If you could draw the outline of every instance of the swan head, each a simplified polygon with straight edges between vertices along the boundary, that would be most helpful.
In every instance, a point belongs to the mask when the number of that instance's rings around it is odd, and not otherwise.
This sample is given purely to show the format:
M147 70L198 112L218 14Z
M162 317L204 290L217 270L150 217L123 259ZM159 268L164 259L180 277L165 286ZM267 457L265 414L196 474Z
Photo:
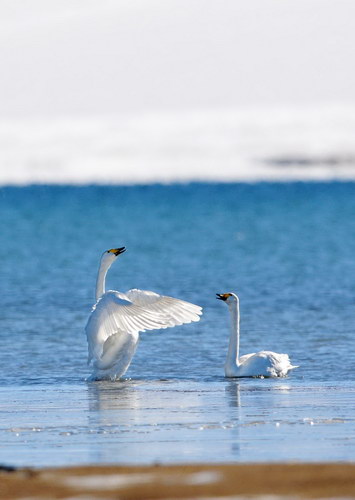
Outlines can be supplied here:
M124 247L119 247L121 248L116 248L110 249L104 252L102 255L101 260L102 265L103 263L109 266L115 261L118 256L125 252L126 248Z
M233 303L238 303L239 301L239 300L238 296L234 293L230 293L218 294L217 292L216 296L217 296L216 298L225 302L229 305Z

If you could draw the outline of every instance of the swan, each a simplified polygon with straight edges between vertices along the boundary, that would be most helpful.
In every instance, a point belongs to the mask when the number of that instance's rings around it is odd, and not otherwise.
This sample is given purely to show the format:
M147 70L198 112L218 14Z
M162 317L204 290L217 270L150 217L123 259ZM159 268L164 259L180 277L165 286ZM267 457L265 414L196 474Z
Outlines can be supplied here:
M239 323L240 319L239 310L239 297L234 293L226 293L222 294L217 294L216 298L225 302L228 306L231 318L231 331L227 356L225 364L225 377L282 377L287 375L289 371L299 367L291 365L288 354L282 354L269 351L262 351L255 353L247 354L239 357L239 340L240 334Z
M85 328L88 345L88 364L92 364L93 370L90 380L110 379L115 380L119 378L127 371L135 352L139 337L139 333L147 330L164 329L168 327L199 321L203 309L199 306L177 299L160 295L154 292L136 289L129 290L125 293L111 290L105 292L105 280L107 272L115 260L126 251L125 246L105 251L101 257L96 284L96 302L89 317Z

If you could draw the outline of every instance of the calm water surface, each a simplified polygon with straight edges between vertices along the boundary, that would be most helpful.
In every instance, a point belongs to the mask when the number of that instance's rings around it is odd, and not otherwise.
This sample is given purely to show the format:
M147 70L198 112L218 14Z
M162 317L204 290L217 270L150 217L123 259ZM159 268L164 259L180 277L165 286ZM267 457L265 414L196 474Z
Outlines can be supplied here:
M197 461L201 462L313 460L355 460L355 183L293 183L289 184L204 184L128 187L49 187L1 188L0 193L1 274L0 351L1 380L0 393L0 462L35 466L83 463L137 463ZM87 383L85 323L92 306L98 259L104 249L125 245L128 250L110 270L107 286L123 291L133 287L153 290L195 302L206 309L201 322L143 335L125 381ZM237 291L241 302L241 354L263 349L287 352L298 368L286 379L225 380L222 374L228 339L228 309L213 297L216 292Z

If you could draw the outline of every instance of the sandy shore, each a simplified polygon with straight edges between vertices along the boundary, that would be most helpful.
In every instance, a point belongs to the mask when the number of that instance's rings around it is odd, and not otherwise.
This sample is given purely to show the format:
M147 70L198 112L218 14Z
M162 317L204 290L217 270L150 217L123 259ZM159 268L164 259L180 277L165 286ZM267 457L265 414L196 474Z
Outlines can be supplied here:
M0 472L0 496L1 500L66 498L82 500L105 499L140 499L225 498L252 497L261 498L272 495L281 498L355 498L355 464L244 464L242 465L218 465L130 466L92 466L36 470L30 469L22 469Z

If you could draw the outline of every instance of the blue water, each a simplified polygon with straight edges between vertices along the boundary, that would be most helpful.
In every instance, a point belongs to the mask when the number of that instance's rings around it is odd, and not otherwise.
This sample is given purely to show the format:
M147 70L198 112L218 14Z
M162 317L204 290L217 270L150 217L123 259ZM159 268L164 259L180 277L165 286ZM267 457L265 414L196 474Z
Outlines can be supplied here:
M135 463L202 461L355 460L355 183L262 183L258 184L202 184L117 187L59 187L37 186L0 189L1 278L0 349L1 382L0 389L0 461L20 465L49 465L110 462ZM125 382L87 382L85 323L93 302L98 261L103 249L126 245L128 251L110 268L107 287L123 291L137 287L185 299L205 307L201 322L162 331L143 333ZM289 353L293 364L301 365L286 380L225 380L222 373L228 340L228 315L226 306L215 299L215 292L237 291L241 307L241 354L265 349Z

